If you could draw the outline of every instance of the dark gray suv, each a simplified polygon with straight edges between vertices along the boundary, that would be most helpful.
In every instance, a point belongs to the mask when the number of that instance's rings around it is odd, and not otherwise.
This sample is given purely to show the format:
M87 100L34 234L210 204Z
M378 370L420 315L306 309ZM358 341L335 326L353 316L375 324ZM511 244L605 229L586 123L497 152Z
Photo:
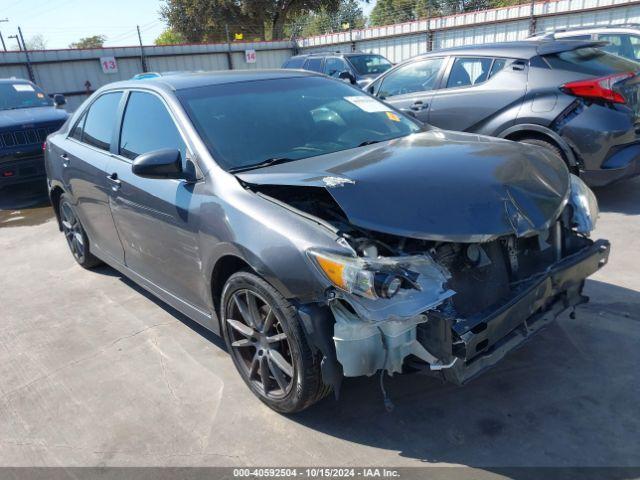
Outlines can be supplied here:
M605 52L598 48L605 44L592 41L566 40L562 41L542 40L473 46L437 51L410 60L385 73L368 87L369 91L397 108L410 112L420 120L440 128L483 134L543 146L564 160L574 173L579 173L589 185L599 186L640 173L640 132L637 121L640 106L638 88L640 64Z
M380 75L392 67L392 63L381 55L358 52L343 53L337 52L317 52L315 53L298 55L290 58L283 64L282 68L293 69L303 69L320 73L346 81L364 88Z
M92 95L61 130L47 138L46 157L50 196L69 247L79 264L88 268L106 262L172 306L223 337L241 377L259 398L279 412L293 412L307 407L334 389L337 393L342 377L422 371L460 384L496 362L563 311L587 300L581 293L586 277L607 263L609 242L589 240L599 211L593 193L556 158L545 150L487 137L429 129L349 84L308 72L282 70L181 75L109 84Z

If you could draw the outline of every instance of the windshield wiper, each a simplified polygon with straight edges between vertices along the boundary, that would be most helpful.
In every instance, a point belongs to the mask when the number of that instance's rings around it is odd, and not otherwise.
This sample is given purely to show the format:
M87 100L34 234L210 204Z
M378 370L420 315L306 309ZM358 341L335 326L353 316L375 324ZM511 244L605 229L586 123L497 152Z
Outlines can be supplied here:
M377 143L381 142L381 140L368 140L359 144L358 147L361 147Z
M277 164L286 163L295 160L290 158L284 157L273 157L275 158L270 158L263 161L259 163L247 166L242 166L234 168L227 170L231 173L234 173L256 169L268 166L277 165Z

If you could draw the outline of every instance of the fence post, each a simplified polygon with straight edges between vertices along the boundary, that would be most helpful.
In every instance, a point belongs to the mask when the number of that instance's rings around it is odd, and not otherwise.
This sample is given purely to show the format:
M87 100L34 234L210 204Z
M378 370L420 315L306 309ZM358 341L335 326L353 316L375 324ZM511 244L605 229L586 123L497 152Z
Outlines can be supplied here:
M225 24L225 28L227 43L228 49L227 54L228 68L229 70L233 70L233 62L232 58L231 45L229 29L228 24Z
M18 25L18 31L20 39L21 42L24 49L26 61L26 64L30 80L35 83L36 82L34 72L31 64L29 55L26 44L25 44L22 32L20 27Z
M148 70L142 42L140 29L138 24L136 27L139 40L140 48L140 55L142 67L143 72L147 72Z

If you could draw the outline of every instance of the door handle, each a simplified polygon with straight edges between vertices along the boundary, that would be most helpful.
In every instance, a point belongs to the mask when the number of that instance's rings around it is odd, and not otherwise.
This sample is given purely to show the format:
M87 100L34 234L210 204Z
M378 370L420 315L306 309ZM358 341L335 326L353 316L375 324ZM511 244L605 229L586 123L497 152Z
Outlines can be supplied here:
M111 183L111 188L114 192L118 191L121 187L121 182L118 178L117 172L116 174L115 172L107 176L107 180Z
M416 111L424 110L428 108L428 104L423 102L424 101L417 101L413 103L410 108L411 110Z
M62 163L63 167L68 167L69 165L69 158L67 154L65 153L59 155L62 160Z

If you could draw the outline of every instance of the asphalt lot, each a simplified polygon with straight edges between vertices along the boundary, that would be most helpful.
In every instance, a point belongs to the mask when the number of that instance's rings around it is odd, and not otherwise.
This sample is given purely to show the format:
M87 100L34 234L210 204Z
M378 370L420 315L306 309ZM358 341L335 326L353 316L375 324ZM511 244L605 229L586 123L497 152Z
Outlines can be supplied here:
M106 266L90 273L75 264L53 219L41 186L31 185L0 191L0 466L210 465L349 465L408 466L449 464L475 466L487 471L509 466L640 466L640 348L640 178L597 191L602 213L595 236L612 240L611 263L591 279L586 290L593 302L579 308L576 320L564 316L492 370L465 387L456 387L422 376L393 377L386 385L396 407L392 413L385 412L376 378L347 380L339 403L330 398L297 416L285 417L272 412L251 394L235 371L222 342Z

